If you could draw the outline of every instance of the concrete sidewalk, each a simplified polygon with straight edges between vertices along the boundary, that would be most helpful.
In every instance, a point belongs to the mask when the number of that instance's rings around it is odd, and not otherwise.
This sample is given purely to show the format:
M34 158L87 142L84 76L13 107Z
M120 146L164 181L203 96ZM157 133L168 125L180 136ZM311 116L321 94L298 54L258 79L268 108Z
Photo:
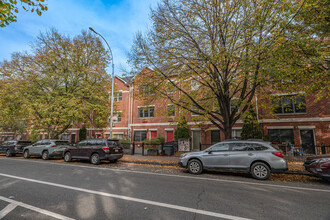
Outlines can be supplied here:
M143 164L157 165L168 166L178 166L179 157L177 156L142 156L141 154L137 154L133 155L124 154L123 159L122 157L119 161L128 163Z

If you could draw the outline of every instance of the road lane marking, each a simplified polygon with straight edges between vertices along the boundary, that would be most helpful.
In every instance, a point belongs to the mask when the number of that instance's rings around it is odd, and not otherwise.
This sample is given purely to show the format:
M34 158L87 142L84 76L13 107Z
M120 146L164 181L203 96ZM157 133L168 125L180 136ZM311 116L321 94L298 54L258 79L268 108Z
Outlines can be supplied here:
M5 208L0 211L0 219L4 218L4 217L16 208L18 206L15 204L12 203L8 204Z
M46 210L30 205L14 200L1 196L0 195L0 200L7 201L5 202L12 203L7 206L12 205L12 210L10 210L7 214L11 211L18 206L35 211L40 213L57 219L66 220L75 220L72 218L70 218L53 212ZM1 214L3 210L0 213L0 220L1 218Z
M26 160L10 158L4 158L0 157L0 159L10 160L14 160L26 162L40 163L47 164L54 164L62 166L66 166L84 168L93 169L104 170L108 170L116 172L123 172L130 173L145 174L149 175L162 176L180 178L191 179L202 180L219 182L230 183L242 184L247 185L251 185L262 186L279 188L283 189L287 189L298 190L298 192L304 193L302 190L317 192L325 192L330 193L330 190L322 189L316 189L312 188L300 187L281 185L270 184L264 183L260 183L244 181L231 180L217 179L204 177L176 175L174 174L167 174L148 172L142 171L138 171L126 170L103 167L99 167L89 166L80 165L65 163L60 163L47 161L47 162L31 160Z
M240 217L214 212L191 208L183 206L176 205L148 200L131 197L103 192L92 190L66 185L49 182L43 181L27 178L16 176L0 173L0 176L17 179L30 182L53 186L61 188L73 190L81 192L93 194L108 197L120 199L128 201L136 202L150 205L155 206L183 211L203 215L233 220L251 220L247 218ZM3 198L7 200L11 200L6 198L0 196L0 199L4 200ZM15 202L10 202L13 203Z

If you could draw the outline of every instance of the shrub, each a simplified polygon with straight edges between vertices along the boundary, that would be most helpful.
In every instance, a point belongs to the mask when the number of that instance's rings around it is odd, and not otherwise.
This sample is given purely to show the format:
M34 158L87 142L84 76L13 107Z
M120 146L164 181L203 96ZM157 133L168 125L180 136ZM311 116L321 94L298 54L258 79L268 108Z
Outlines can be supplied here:
M150 139L151 140L144 140L143 142L146 144L161 144L165 142L165 138L161 136L158 136L158 137Z
M130 149L131 145L131 143L130 139L126 138L127 139L123 139L119 140L122 146L126 149Z
M29 136L29 140L32 142L34 142L38 141L40 136L40 132L36 130L32 130Z
M183 116L182 115L179 119L178 123L177 128L174 133L174 136L175 140L184 139L189 139L190 137L189 129L188 126L186 118Z
M249 110L247 113L244 119L242 130L241 137L243 140L248 139L261 139L263 136L263 134L260 127L260 124L258 123L257 116L251 104Z

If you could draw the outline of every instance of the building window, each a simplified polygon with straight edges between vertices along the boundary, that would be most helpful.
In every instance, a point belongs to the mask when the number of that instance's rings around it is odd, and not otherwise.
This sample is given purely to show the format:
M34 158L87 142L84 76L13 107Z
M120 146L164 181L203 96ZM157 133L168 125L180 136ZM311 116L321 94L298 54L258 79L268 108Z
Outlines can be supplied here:
M122 140L123 138L123 134L113 134L114 139Z
M191 108L191 111L193 111L192 114L192 116L201 116L197 113L200 113L200 111L199 107L194 104L193 105Z
M270 137L270 141L273 143L277 143L281 144L284 143L288 143L286 142L293 144L294 142L293 129L268 129L268 134Z
M118 91L120 92L114 92L114 102L117 102L122 101L122 91Z
M237 129L233 130L232 131L232 138L235 139L241 139L241 135L242 131L241 129L235 130Z
M191 90L195 90L194 91L199 89L199 85L198 81L193 79L192 81L191 79Z
M61 140L64 140L69 141L70 135L71 134L62 134L62 136Z
M215 144L221 141L220 136L220 131L218 130L211 130L211 144Z
M231 99L230 108L230 113L234 111L236 108L236 113L240 112L239 111L239 107L238 109L239 105L239 100L237 99L233 99L232 101Z
M142 85L141 87L140 85L139 91L139 95L150 95L154 94L154 92L150 86L148 85Z
M134 134L134 141L140 142L145 140L147 135L147 132L145 131L135 131Z
M175 116L175 109L174 105L168 105L167 107L167 111L168 117Z
M147 118L154 117L154 106L149 106L151 107L139 107L138 110L138 117L141 118Z
M175 88L173 84L170 82L168 84L168 92L171 93L175 92Z
M305 98L304 96L292 95L285 95L287 96L283 96L275 98L272 101L272 103L274 107L274 113L277 114L281 114L300 113L306 113L306 103Z
M113 122L121 122L122 116L122 112L120 111L116 112L115 111L114 116L118 117L117 118L117 120Z

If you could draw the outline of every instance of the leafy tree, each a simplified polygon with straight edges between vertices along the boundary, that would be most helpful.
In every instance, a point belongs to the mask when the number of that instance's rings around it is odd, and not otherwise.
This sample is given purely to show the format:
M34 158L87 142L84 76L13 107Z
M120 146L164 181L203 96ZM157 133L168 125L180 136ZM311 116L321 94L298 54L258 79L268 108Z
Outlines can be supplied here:
M29 140L32 142L36 142L36 141L40 140L40 132L36 130L32 129L32 130L29 136Z
M43 11L47 11L48 9L46 5L44 4L44 0L18 0L20 1L12 0L1 0L0 3L0 27L4 27L8 25L12 22L16 22L18 17L14 14L20 13L19 12L18 4L20 4L23 10L28 11L34 12L41 16L42 12Z
M129 62L133 68L132 75L139 75L135 79L152 89L154 93L144 96L151 101L161 97L169 100L178 107L186 114L193 114L200 117L193 117L197 121L209 121L223 131L227 139L231 138L232 127L241 117L248 108L257 91L265 92L261 88L289 91L303 91L307 94L318 92L321 98L328 94L324 89L329 82L329 78L323 62L325 58L329 57L328 46L328 41L320 39L321 32L316 28L311 28L314 23L307 13L313 1L309 0L301 1L237 0L162 0L156 9L152 10L151 15L153 25L150 31L144 35L137 33L132 49ZM174 87L177 93L167 91L169 87ZM323 16L324 8L318 8ZM313 16L321 16L314 12ZM149 67L152 71L144 68Z
M177 128L174 133L175 140L183 139L187 139L190 138L189 130L186 118L184 116L180 116L179 119L177 126Z
M14 82L10 79L4 79L0 81L0 131L10 131L21 135L27 132L26 127L27 120L26 119L26 112L24 107L19 101L19 95L16 90L12 86Z
M263 134L257 119L257 116L254 110L252 105L250 105L249 110L248 110L243 122L241 137L243 140L250 139L261 139L263 136Z
M105 70L109 61L109 57L100 40L96 37L85 32L73 38L61 35L55 29L44 34L40 34L37 41L33 46L33 54L17 53L12 56L12 60L3 62L0 66L1 80L11 80L12 84L7 84L9 92L15 90L17 100L12 101L19 102L21 106L24 106L25 115L35 130L36 129L47 131L50 138L56 137L65 131L77 121L85 123L85 125L97 128L105 126L109 115L109 104L107 91L109 91L109 78Z

